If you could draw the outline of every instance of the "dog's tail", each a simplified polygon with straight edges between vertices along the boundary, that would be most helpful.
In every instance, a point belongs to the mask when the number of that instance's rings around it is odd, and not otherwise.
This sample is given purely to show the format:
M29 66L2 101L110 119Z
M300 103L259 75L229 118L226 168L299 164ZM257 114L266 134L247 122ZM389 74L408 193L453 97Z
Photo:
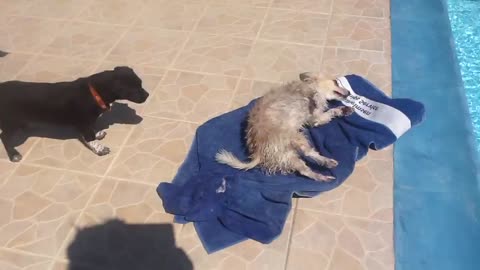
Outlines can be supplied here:
M249 162L242 162L231 153L223 149L216 154L215 158L219 163L228 165L234 168L244 170L248 170L253 168L259 164L260 160L256 158L257 159L254 159Z

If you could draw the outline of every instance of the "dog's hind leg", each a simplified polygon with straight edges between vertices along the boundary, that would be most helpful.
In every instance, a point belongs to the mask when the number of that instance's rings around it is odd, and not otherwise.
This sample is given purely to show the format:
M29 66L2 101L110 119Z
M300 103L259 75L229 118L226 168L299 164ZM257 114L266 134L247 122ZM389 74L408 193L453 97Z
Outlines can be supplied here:
M336 160L325 157L321 155L312 147L308 141L300 132L292 142L295 148L306 156L312 159L317 163L328 168L333 168L335 167L339 164Z
M304 161L297 156L297 157L290 161L290 165L291 165L293 169L302 175L314 180L319 181L330 181L335 179L335 178L331 176L327 176L319 173L314 172L313 170L306 165L305 161Z
M12 162L18 162L22 159L22 155L12 146L12 139L14 138L14 134L19 128L15 126L7 124L8 123L3 123L2 128L2 133L0 134L0 138L4 146L6 151L9 158Z

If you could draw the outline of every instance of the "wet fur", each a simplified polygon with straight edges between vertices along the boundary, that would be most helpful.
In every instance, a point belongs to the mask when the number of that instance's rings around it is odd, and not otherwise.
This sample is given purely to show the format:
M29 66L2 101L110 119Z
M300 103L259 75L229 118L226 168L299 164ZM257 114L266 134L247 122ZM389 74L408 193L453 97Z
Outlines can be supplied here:
M322 156L310 145L303 132L305 125L316 126L328 123L332 118L350 115L354 110L346 106L328 110L328 100L340 100L348 96L349 92L345 89L339 88L334 80L321 80L312 73L302 73L299 80L293 81L271 90L257 101L249 113L246 135L247 145L250 155L251 162L243 162L239 160L231 153L223 149L215 156L218 162L229 165L235 168L247 170L259 166L269 174L278 173L285 174L297 172L309 178L320 181L328 181L335 178L317 173L311 170L301 158L302 154L312 159L322 166L332 168L338 165L337 161ZM339 96L338 92L345 96Z
M0 83L0 126L1 132L0 137L3 144L11 161L20 161L23 157L12 145L11 141L16 132L20 129L34 123L42 123L60 126L75 126L79 133L79 139L90 149L98 155L108 154L110 150L94 140L105 138L106 133L98 133L93 127L97 119L104 111L96 102L89 89L89 83L93 86L106 104L110 104L117 100L127 100L137 103L144 103L149 94L142 87L142 81L130 67L117 67L113 70L105 71L83 78L68 82L48 83L40 83L16 81L11 81Z

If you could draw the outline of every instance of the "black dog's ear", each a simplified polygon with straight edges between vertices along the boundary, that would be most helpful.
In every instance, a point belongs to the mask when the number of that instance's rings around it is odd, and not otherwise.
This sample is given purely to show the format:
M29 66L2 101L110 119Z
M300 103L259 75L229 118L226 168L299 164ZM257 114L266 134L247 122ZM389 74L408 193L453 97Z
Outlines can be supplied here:
M135 73L133 69L127 66L118 66L114 68L113 73L116 78L129 78L135 76Z
M114 71L118 72L133 71L133 69L127 66L118 66L114 68Z

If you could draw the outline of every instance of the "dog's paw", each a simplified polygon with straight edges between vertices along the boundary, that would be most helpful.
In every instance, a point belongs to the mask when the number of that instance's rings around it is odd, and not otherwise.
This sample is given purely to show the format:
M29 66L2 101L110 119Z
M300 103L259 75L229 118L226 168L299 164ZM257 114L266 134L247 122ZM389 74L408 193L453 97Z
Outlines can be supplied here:
M102 156L109 154L111 151L108 147L104 146L100 151L96 152L97 155Z
M92 150L92 152L99 156L103 156L108 154L110 153L110 149L97 141L90 141L92 142L87 142L88 147Z
M336 168L334 167L338 166L338 162L336 160L332 159L328 159L325 163L324 166L328 168Z
M322 182L331 182L329 181L335 180L335 177L331 176L326 176L321 174L317 174L315 178L314 179L314 180Z
M17 154L12 155L10 158L11 161L14 162L20 162L22 159L23 158L21 154L17 153Z
M348 116L352 114L353 114L354 110L352 107L345 106L341 108L342 115L344 116Z
M97 132L95 136L96 140L100 140L104 139L107 134L106 131L102 131L104 130Z
M336 178L332 176L326 176L324 181L329 182L335 180Z

